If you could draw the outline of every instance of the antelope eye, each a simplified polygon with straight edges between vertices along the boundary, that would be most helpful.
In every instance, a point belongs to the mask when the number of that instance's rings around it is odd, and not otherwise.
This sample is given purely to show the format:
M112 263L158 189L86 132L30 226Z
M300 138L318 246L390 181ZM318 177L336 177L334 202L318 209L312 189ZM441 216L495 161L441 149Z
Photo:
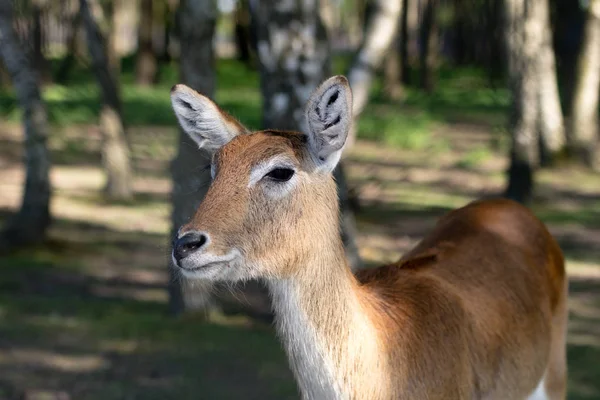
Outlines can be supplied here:
M274 181L281 182L289 181L291 179L295 172L293 169L287 168L275 168L265 175L265 176Z

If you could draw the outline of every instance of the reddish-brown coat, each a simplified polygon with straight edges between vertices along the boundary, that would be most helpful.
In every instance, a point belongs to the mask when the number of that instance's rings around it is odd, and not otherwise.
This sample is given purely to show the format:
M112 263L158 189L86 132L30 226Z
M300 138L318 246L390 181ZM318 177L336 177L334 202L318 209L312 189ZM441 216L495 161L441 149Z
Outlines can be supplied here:
M549 395L555 400L565 397L564 335L558 334L566 329L566 279L562 253L557 243L542 223L526 208L510 200L495 199L474 202L444 216L429 235L397 263L357 273L361 288L371 300L372 314L378 316L381 331L385 333L390 362L396 366L399 378L423 374L426 379L408 382L404 392L407 398L470 398L473 386L479 399L497 388L514 388L514 394L533 391L531 384L549 368L545 383Z

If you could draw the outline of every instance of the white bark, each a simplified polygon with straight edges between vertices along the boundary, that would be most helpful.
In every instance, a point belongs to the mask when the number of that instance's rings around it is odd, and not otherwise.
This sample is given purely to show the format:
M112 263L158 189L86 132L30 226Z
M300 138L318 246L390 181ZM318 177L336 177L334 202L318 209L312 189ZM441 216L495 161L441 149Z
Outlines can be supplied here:
M511 120L512 146L507 195L512 198L524 202L530 201L533 189L533 173L541 161L551 162L564 147L565 137L562 113L559 100L554 56L551 41L548 0L504 0L505 16L505 38L508 52L509 70L509 79L513 100Z
M133 189L132 184L133 176L131 164L129 147L126 139L124 126L121 115L121 102L117 80L114 69L110 65L109 56L107 52L106 40L100 27L101 20L97 19L101 9L95 0L80 0L80 12L86 32L88 47L93 64L93 70L102 94L103 109L100 116L100 127L103 139L103 164L107 177L105 192L108 197L114 200L123 200L130 199L133 195Z
M578 62L578 72L576 80L571 113L571 145L577 156L581 157L583 162L594 169L600 169L598 126L598 112L600 84L600 0L591 0L588 7L588 14L586 23L584 40Z
M509 182L506 191L507 197L524 203L529 201L532 194L533 172L539 162L537 118L539 106L536 60L541 38L535 35L539 30L539 21L527 14L526 0L504 0L504 11L505 18L504 33L507 47L509 82L512 97L510 126L512 142L510 167L508 173Z
M271 129L296 130L306 132L304 113L304 107L314 89L329 76L329 47L325 28L319 14L319 0L278 0L270 2L262 2L256 10L258 38L258 54L261 65L261 88L263 96L263 128ZM348 259L352 268L359 269L362 263L355 240L356 232L354 217L350 205L348 189L341 163L334 173L338 187L338 193L340 200L342 237Z
M536 5L539 20L536 31L531 34L540 37L539 49L537 58L538 66L538 74L539 84L538 88L539 104L539 120L543 151L552 158L564 148L566 143L563 115L561 108L557 81L555 57L552 42L552 33L550 27L549 0L538 0L531 3Z
M50 222L50 207L51 190L49 177L50 161L47 145L48 129L47 112L39 92L39 79L28 56L13 28L13 9L10 1L0 1L0 58L11 78L17 97L18 102L23 111L23 119L25 138L25 151L26 177L21 206L19 212L10 220L2 233L0 240L0 247L8 247L34 243L42 239Z
M353 94L353 109L354 119L359 116L368 102L369 93L376 70L380 67L387 52L393 42L395 36L398 29L401 12L402 0L375 0L373 13L368 23L366 32L361 46L357 53L348 73L348 79L352 88ZM350 133L347 146L351 146L355 139L355 132Z

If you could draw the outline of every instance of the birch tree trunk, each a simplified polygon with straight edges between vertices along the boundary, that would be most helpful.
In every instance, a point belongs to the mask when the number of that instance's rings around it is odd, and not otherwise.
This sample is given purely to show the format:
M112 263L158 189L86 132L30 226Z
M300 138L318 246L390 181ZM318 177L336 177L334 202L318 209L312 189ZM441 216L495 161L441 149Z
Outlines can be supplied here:
M368 101L369 94L376 71L381 65L394 40L398 29L401 12L402 0L374 0L372 12L368 21L363 41L347 74L353 93L353 114L355 119L359 117ZM354 143L356 134L354 128L348 138L348 147Z
M510 126L512 137L511 164L508 173L509 182L505 193L507 197L526 203L531 200L533 193L533 174L543 158L550 162L562 149L564 142L564 129L557 88L554 57L550 38L548 0L504 0L504 30L508 59L509 84L512 96Z
M106 42L100 29L99 25L90 8L90 0L80 0L80 11L86 31L89 50L92 60L95 75L102 93L102 108L100 118L100 128L103 140L102 149L103 166L107 175L107 181L105 189L106 195L113 200L126 200L131 198L133 194L132 185L132 172L129 149L121 115L121 102L115 77L108 58ZM98 10L98 4L91 4Z
M598 114L600 83L600 0L590 0L588 6L584 37L578 63L578 72L576 80L571 113L570 140L570 147L580 162L596 170L600 170L600 141L598 129Z
M325 28L319 13L319 0L277 0L270 2L259 2L256 13L258 34L258 53L261 69L261 89L263 96L263 127L277 129L306 131L304 116L304 107L311 93L330 73L329 45ZM360 268L361 261L355 241L356 233L354 217L350 207L346 182L341 164L334 173L338 186L338 194L340 199L342 235L348 259L353 268ZM384 57L377 50L367 49L362 56L366 58L374 52L378 58ZM354 76L360 76L360 70Z
M552 165L565 147L566 143L563 115L561 108L557 80L555 56L552 41L552 34L550 24L549 0L535 0L532 9L535 13L533 17L540 20L536 25L536 32L531 32L531 35L539 35L540 40L537 59L538 67L538 91L539 111L538 122L541 136L540 140L541 150L540 158L542 165Z
M212 0L181 0L177 14L177 29L181 46L180 69L180 81L206 96L213 97L215 90L215 75L213 43L217 16L216 2ZM178 229L191 217L206 194L210 180L210 171L206 167L211 161L181 129L178 136L178 152L171 165L173 187L171 196L172 204L172 238L176 235ZM211 286L196 282L192 288L190 282L181 279L171 264L169 284L169 304L170 312L176 315L182 313L186 308L203 310L209 315L218 308L210 290Z
M25 153L26 176L20 209L8 222L4 228L0 237L0 249L8 248L38 242L42 240L50 223L50 213L49 209L51 193L51 187L49 178L50 160L47 147L48 125L46 108L41 98L39 88L39 79L31 61L13 29L13 10L11 1L0 1L0 59L10 76L19 104L23 110L23 121L25 133L24 149Z

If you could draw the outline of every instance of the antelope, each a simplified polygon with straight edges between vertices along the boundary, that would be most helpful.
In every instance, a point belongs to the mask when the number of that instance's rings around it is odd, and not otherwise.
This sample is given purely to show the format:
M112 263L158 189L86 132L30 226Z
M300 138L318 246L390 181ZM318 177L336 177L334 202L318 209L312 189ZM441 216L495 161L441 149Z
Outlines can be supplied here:
M442 217L429 235L394 264L352 273L347 263L340 237L338 198L332 172L339 161L351 125L352 93L345 76L335 76L322 83L312 94L305 108L306 127L302 133L273 130L251 132L207 98L180 83L171 90L172 106L182 128L205 151L211 154L211 183L206 196L189 222L181 227L173 243L173 264L185 278L210 282L264 279L272 298L276 325L303 399L409 399L413 400L454 399L565 399L566 369L567 282L561 249L542 223L525 207L506 199L477 200Z

